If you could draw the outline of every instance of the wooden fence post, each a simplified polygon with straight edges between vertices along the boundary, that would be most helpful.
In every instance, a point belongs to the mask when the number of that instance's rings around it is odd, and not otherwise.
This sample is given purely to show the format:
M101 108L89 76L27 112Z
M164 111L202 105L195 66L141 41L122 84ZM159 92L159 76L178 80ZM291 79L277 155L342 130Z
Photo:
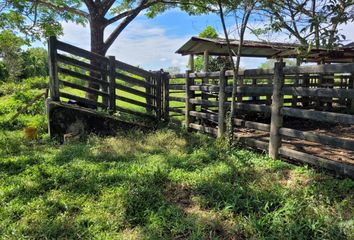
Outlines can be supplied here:
M49 67L50 83L50 87L51 99L55 101L60 101L59 88L58 74L57 67L57 40L55 36L51 36L49 39L48 44L48 51Z
M165 122L169 122L169 85L170 77L168 73L163 73L162 77L163 87L163 117Z
M311 87L310 86L310 78L309 74L303 74L303 76L302 87L307 88ZM302 107L308 107L310 103L310 99L311 98L302 96L301 99Z
M351 73L349 84L350 82L350 84L349 88L354 89L354 73ZM351 104L350 108L353 113L354 113L354 99L351 99Z
M101 72L101 77L102 81L103 81L107 82L108 80L107 71L108 73L109 69L106 62L105 62L101 64L102 71ZM109 106L109 97L102 96L102 102L105 106ZM109 93L109 87L108 87L105 85L101 84L101 88L103 92L108 93Z
M156 101L156 111L157 119L160 120L161 120L162 112L162 75L161 71L159 71L154 74L156 74L155 81L156 93L155 91Z
M218 102L219 100L218 115L218 136L219 138L224 136L225 132L225 126L226 128L225 121L225 110L226 94L225 89L226 85L225 68L222 68L220 72L219 85L219 97Z
M276 62L274 66L273 92L272 98L271 115L270 137L269 142L269 156L273 159L278 159L279 155L279 149L281 145L281 136L279 130L282 126L283 122L283 118L281 114L281 109L283 106L284 99L283 98L282 89L284 82L284 76L283 72L284 62Z
M185 111L185 126L188 131L189 128L189 124L193 122L193 117L190 116L190 111L193 111L195 107L191 102L190 104L190 99L194 98L194 91L190 90L190 86L194 84L194 79L190 78L190 70L187 70L186 73L186 86Z
M108 75L109 81L109 100L108 105L109 103L109 109L112 113L116 111L116 63L115 63L116 61L114 56L109 56L109 65L108 63L109 69L109 77Z
M154 99L148 98L146 98L146 102L148 105L146 108L146 112L151 114L152 110L149 106L149 105L153 105L154 101ZM147 94L151 94L155 96L154 93L153 88L151 86L147 86L146 88L145 86L145 91ZM153 78L154 77L150 76L146 78L146 82L152 84L153 84ZM151 73L153 74L154 73L150 71L150 73Z

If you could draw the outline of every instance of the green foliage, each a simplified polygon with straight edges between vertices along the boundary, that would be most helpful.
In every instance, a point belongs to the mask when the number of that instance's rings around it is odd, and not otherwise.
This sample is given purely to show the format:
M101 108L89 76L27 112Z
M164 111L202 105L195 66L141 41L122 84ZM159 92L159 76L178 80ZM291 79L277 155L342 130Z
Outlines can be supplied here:
M25 41L21 38L16 36L13 32L5 30L5 31L0 32L0 54L2 58L3 64L6 68L6 72L8 76L8 80L12 81L16 81L21 74L22 70L23 63L23 59L21 57L21 48L25 43Z
M217 31L212 26L208 25L199 35L199 37L208 38L215 39L219 37Z
M22 78L28 78L40 76L44 77L49 75L48 64L48 57L47 50L43 48L30 48L23 52L21 57L22 57L24 64L24 68L22 72Z
M189 134L179 130L161 130L154 133L122 133L115 137L101 138L93 136L84 143L75 143L59 146L47 140L36 143L27 142L20 137L20 132L6 132L7 137L0 135L1 150L0 175L0 188L2 192L0 196L0 238L70 238L139 239L189 239L230 239L241 236L246 239L352 239L352 219L353 181L348 179L341 180L315 172L304 167L298 167L279 161L273 161L264 156L243 150L227 150L226 144L198 134Z

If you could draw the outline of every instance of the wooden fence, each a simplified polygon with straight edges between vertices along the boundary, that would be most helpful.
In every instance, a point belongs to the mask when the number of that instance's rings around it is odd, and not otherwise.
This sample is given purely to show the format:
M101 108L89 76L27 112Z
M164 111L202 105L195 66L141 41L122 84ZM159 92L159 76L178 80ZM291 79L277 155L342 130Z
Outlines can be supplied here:
M168 116L166 109L167 85L167 74L162 71L151 72L125 63L117 60L113 57L105 57L79 48L57 40L55 37L50 37L48 46L50 74L50 86L51 98L55 101L64 101L73 100L79 105L107 111L112 114L119 112L161 120L166 120ZM93 101L85 96L88 94L98 97L98 101ZM88 82L97 85L97 87L88 87Z
M282 156L299 161L323 167L334 171L340 174L354 177L354 164L346 162L336 161L301 150L289 147L287 139L295 139L308 142L314 142L326 147L331 147L339 151L346 151L350 155L354 156L354 139L337 135L331 135L310 131L299 130L294 126L284 126L283 119L295 118L302 121L305 126L309 120L313 122L349 126L354 125L354 95L353 82L354 64L341 64L294 67L286 67L281 63L276 63L273 69L265 70L260 69L248 70L239 73L237 87L237 100L236 105L237 113L233 120L235 127L235 134L241 142L251 147L266 150L274 160ZM225 119L231 105L232 81L233 72L229 71L194 73L188 71L184 74L177 74L171 77L169 86L170 116L184 121L187 128L208 133L219 137L225 135ZM241 134L240 129L249 129L258 133L251 136L245 134ZM324 81L315 85L316 79L330 79L331 84L324 85Z

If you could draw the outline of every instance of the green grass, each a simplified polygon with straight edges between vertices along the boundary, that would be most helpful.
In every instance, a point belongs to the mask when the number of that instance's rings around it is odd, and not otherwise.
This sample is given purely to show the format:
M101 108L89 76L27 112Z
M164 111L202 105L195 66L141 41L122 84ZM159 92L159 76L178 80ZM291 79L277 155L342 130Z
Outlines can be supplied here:
M155 132L122 132L116 136L103 138L91 135L86 141L60 145L50 140L46 133L46 124L42 102L32 107L13 124L5 121L18 107L23 105L31 94L43 91L39 88L25 86L22 90L25 97L9 90L0 100L0 239L354 239L354 182L349 179L337 179L327 173L270 159L264 155L239 148L230 150L223 141L210 138L204 135L187 133L182 129L161 129ZM40 128L40 139L30 142L22 137L22 127L34 121Z

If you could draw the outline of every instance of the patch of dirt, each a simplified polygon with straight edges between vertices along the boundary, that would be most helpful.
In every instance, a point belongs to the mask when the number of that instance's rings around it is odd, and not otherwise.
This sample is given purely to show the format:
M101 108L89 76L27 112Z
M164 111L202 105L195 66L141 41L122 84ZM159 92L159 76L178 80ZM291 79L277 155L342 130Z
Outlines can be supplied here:
M186 186L182 185L170 184L165 191L165 195L168 201L182 209L185 214L195 219L198 224L204 226L207 231L207 234L204 239L215 239L216 237L219 239L228 239L232 240L241 239L245 239L244 235L239 233L235 233L237 228L236 223L221 215L211 210L206 209L202 209L198 203L194 199L193 201L194 196L193 192ZM186 233L176 237L175 239L188 239L188 233Z

